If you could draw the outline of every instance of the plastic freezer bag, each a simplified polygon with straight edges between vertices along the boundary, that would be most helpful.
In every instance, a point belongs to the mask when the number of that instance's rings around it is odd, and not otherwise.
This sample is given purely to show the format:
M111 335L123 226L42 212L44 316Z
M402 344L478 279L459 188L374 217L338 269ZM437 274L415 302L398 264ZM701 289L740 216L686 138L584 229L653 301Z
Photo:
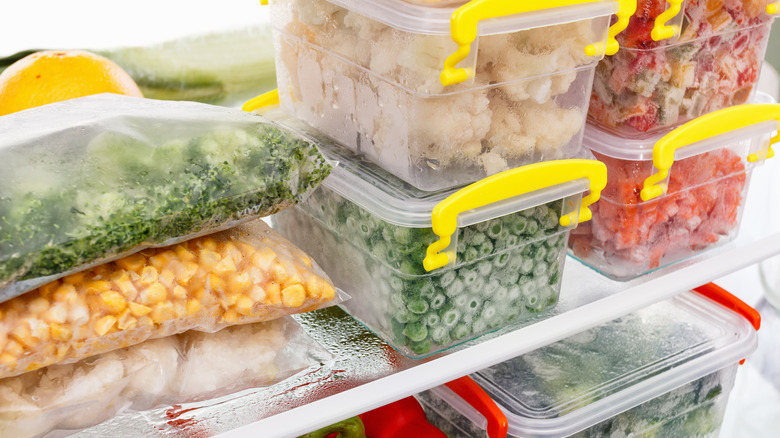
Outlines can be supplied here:
M0 302L70 273L100 264L150 246L163 246L235 225L244 220L268 215L297 203L326 177L331 167L312 143L256 115L236 110L188 102L169 102L105 94L52 104L8 115L0 120Z
M67 365L56 365L0 381L0 437L17 438L39 436L52 430L70 430L86 428L107 420L126 410L146 410L160 406L192 402L225 396L245 389L271 385L309 367L331 359L330 353L310 338L293 318L282 318L269 322L229 327L215 333L189 332L146 342Z
M337 303L339 299L331 282L310 258L259 219L233 229L198 238L169 247L148 249L115 261L64 277L30 292L0 304L0 378L16 375L56 363L67 363L155 338L165 337L193 329L210 333L230 325L266 321L290 314L305 312Z

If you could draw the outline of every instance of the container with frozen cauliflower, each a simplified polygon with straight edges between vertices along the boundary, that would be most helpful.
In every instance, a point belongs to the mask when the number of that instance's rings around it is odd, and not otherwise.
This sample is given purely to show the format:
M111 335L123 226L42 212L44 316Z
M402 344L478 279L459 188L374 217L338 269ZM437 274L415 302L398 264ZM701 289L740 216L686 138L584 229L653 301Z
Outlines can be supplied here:
M425 357L492 331L529 320L553 308L558 301L569 231L590 218L588 206L595 202L606 183L606 168L596 160L569 159L533 164L502 172L460 189L425 192L410 186L372 163L358 160L350 150L333 145L319 144L323 153L341 164L303 204L274 215L274 225L286 236L318 261L339 288L352 297L342 306L353 316L406 356L416 358Z
M544 2L505 2L499 7L492 1L450 2L387 0L270 0L280 101L283 109L421 190L431 191L468 184L498 172L541 161L571 158L579 151L595 65L604 54L617 51L614 33L625 27L634 3L602 0L559 2L555 8ZM617 12L621 20L608 33L610 18Z
M656 135L646 140L627 140L590 126L585 129L584 145L608 168L608 184L598 204L593 207L593 219L572 232L569 244L574 256L594 269L614 279L627 280L677 262L733 240L738 232L753 170L765 159L774 155L771 145L780 139L772 136L780 125L780 104L746 104L717 111L689 122L663 136Z
M227 326L271 320L290 314L305 312L337 303L339 296L328 278L310 258L259 219L223 232L194 239L168 247L147 249L129 256L70 275L0 304L0 378L13 376L58 363L69 363L98 354L140 343L148 339L164 337L190 330L212 332Z

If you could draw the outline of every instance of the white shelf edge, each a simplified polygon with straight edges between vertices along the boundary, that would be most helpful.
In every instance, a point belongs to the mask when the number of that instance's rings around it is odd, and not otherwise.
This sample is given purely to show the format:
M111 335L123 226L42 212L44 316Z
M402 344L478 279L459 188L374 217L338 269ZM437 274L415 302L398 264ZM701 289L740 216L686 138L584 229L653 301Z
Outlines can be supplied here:
M504 361L574 334L575 328L580 331L611 320L684 291L691 289L780 253L780 232L745 245L717 254L702 263L696 263L593 302L523 328L374 381L217 435L218 438L256 437L262 430L262 436L292 438L378 407ZM560 324L565 319L578 319L576 324ZM609 313L602 311L606 308L612 309Z

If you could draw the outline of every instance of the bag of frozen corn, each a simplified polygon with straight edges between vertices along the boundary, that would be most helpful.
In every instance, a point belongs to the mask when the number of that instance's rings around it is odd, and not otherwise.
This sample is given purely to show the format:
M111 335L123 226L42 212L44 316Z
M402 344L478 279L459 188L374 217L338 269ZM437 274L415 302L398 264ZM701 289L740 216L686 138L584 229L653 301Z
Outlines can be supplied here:
M69 363L91 356L142 342L148 339L164 337L190 330L213 332L227 326L271 320L285 315L304 312L335 304L340 300L330 280L310 258L259 219L233 229L197 238L168 247L146 249L132 255L70 275L0 304L0 378L16 375L56 363Z
M231 227L249 219L266 216L298 203L328 175L331 167L311 142L252 113L191 102L174 102L101 94L33 108L0 118L0 295L0 302L66 275L154 246L163 246Z
M0 380L0 436L7 438L28 438L41 435L53 430L74 430L94 426L127 410L138 411L226 396L245 389L267 386L281 381L304 369L331 359L332 355L308 335L299 324L289 317L267 322L228 327L215 333L190 332L153 340L67 365L55 365L18 376Z

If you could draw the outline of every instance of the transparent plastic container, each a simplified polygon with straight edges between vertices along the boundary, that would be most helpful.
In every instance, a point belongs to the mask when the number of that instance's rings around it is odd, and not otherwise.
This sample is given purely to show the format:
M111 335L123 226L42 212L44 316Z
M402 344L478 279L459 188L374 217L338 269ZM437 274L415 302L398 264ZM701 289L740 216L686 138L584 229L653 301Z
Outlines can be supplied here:
M572 255L592 268L613 279L627 280L679 261L734 239L737 235L753 168L773 153L770 145L779 139L771 137L780 124L780 107L776 104L746 104L717 111L689 122L664 136L660 134L645 140L629 140L620 138L588 125L583 143L608 169L608 184L599 203L593 207L594 219L573 232L569 243Z
M620 9L618 1L592 1L552 8L540 2L517 2L514 12L498 9L492 2L469 3L457 9L436 4L422 5L396 0L270 0L280 102L287 111L419 189L431 191L468 184L499 172L540 161L573 158L580 150L594 68L603 55L617 50L616 40L608 38L610 17ZM618 15L624 17L609 32L612 36L626 25L630 12L624 6ZM480 14L492 17L476 24ZM451 22L456 13L462 18Z
M597 67L589 109L589 121L598 124L604 129L626 138L641 138L664 129L676 126L707 113L731 106L749 102L754 93L765 54L770 30L777 8L767 0L687 0L680 5L681 1L639 0L636 14L632 17L626 31L617 36L621 49L616 55L605 57ZM665 26L656 25L656 20L662 13L669 14L669 20L660 19Z
M696 290L717 299L722 305L693 292L688 292L476 373L472 377L490 395L507 417L509 437L557 437L657 436L667 438L717 437L740 360L755 350L760 317L756 311L716 286L710 284ZM485 436L485 419L444 386L417 395L430 421L451 436L479 438Z
M330 276L336 286L352 297L343 307L353 316L404 355L414 358L424 357L510 324L527 320L551 308L557 303L569 231L590 216L587 206L595 202L606 182L606 169L597 160L564 160L531 165L498 174L459 190L423 192L401 181L370 162L362 161L347 149L320 143L320 148L327 157L339 162L339 166L305 202L274 216L274 226L314 258Z

